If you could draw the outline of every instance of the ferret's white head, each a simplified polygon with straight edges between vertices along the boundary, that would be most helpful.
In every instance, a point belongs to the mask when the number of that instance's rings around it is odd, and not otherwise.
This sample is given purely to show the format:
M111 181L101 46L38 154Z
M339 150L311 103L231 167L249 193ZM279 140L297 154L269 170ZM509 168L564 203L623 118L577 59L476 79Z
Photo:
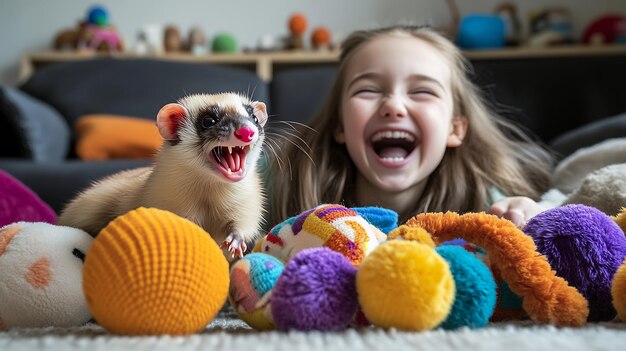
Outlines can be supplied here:
M173 153L194 165L203 169L209 168L226 181L235 182L242 180L246 175L249 169L253 168L259 156L265 133L263 128L268 118L265 104L257 101L251 101L246 97L233 93L223 93L221 94L202 94L189 96L182 99L177 103L172 103L164 106L159 112L157 118L157 128Z

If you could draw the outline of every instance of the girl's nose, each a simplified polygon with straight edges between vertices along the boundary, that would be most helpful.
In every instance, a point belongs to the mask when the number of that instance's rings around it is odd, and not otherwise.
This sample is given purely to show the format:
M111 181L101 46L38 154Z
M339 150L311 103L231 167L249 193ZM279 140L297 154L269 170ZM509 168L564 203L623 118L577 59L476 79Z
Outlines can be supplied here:
M393 95L385 98L383 102L381 107L380 112L383 117L395 117L402 118L407 115L407 111L404 103L400 97Z

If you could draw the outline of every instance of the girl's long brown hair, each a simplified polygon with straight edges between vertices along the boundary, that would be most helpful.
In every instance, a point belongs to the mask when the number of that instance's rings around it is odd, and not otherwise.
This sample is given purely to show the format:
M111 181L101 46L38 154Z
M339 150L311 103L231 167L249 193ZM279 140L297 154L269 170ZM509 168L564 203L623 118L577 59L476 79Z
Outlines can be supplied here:
M468 118L468 130L462 146L447 149L441 163L429 177L427 185L421 197L416 199L411 215L424 212L455 211L463 213L484 210L487 203L491 201L489 190L494 186L508 195L527 196L536 199L548 186L550 158L547 152L537 145L517 127L493 111L484 100L479 90L469 78L471 67L458 48L449 40L429 27L413 26L397 26L353 32L343 43L337 75L328 97L321 111L309 124L316 132L303 128L299 131L302 139L281 145L279 156L285 162L289 160L290 166L277 167L276 158L270 162L269 189L271 205L269 224L273 225L305 210L323 203L342 203L348 206L354 206L354 183L356 168L349 156L345 146L336 142L332 134L342 128L340 109L346 67L359 47L378 36L396 32L407 33L432 45L447 59L450 65L454 115L462 115ZM310 159L296 144L303 141L310 147Z

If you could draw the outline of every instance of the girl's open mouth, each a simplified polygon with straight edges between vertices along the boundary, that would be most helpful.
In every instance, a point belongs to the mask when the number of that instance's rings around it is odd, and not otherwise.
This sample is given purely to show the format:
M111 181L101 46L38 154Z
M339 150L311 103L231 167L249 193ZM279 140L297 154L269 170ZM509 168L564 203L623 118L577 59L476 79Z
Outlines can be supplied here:
M413 134L405 131L395 131L387 130L374 133L370 140L371 145L374 152L383 164L392 166L395 165L402 165L417 147L416 138Z

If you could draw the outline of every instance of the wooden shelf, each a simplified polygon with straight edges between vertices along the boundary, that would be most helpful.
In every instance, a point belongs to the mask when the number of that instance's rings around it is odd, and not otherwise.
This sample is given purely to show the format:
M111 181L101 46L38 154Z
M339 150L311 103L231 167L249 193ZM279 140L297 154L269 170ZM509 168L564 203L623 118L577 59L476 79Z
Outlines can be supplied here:
M61 52L49 51L24 54L22 58L19 77L20 81L24 81L37 69L48 64L59 62L90 59L98 57L110 57L124 59L134 59L148 58L152 59L202 63L203 62L231 65L255 71L263 80L270 81L275 72L288 67L332 64L338 61L339 51L301 51L222 54L193 55L186 53L151 55L142 55L131 53L118 53L106 54L90 52ZM541 48L522 47L491 50L485 50L463 51L467 58L471 60L529 59L538 58L604 56L626 56L626 45L585 46L581 45L556 46L555 47Z

